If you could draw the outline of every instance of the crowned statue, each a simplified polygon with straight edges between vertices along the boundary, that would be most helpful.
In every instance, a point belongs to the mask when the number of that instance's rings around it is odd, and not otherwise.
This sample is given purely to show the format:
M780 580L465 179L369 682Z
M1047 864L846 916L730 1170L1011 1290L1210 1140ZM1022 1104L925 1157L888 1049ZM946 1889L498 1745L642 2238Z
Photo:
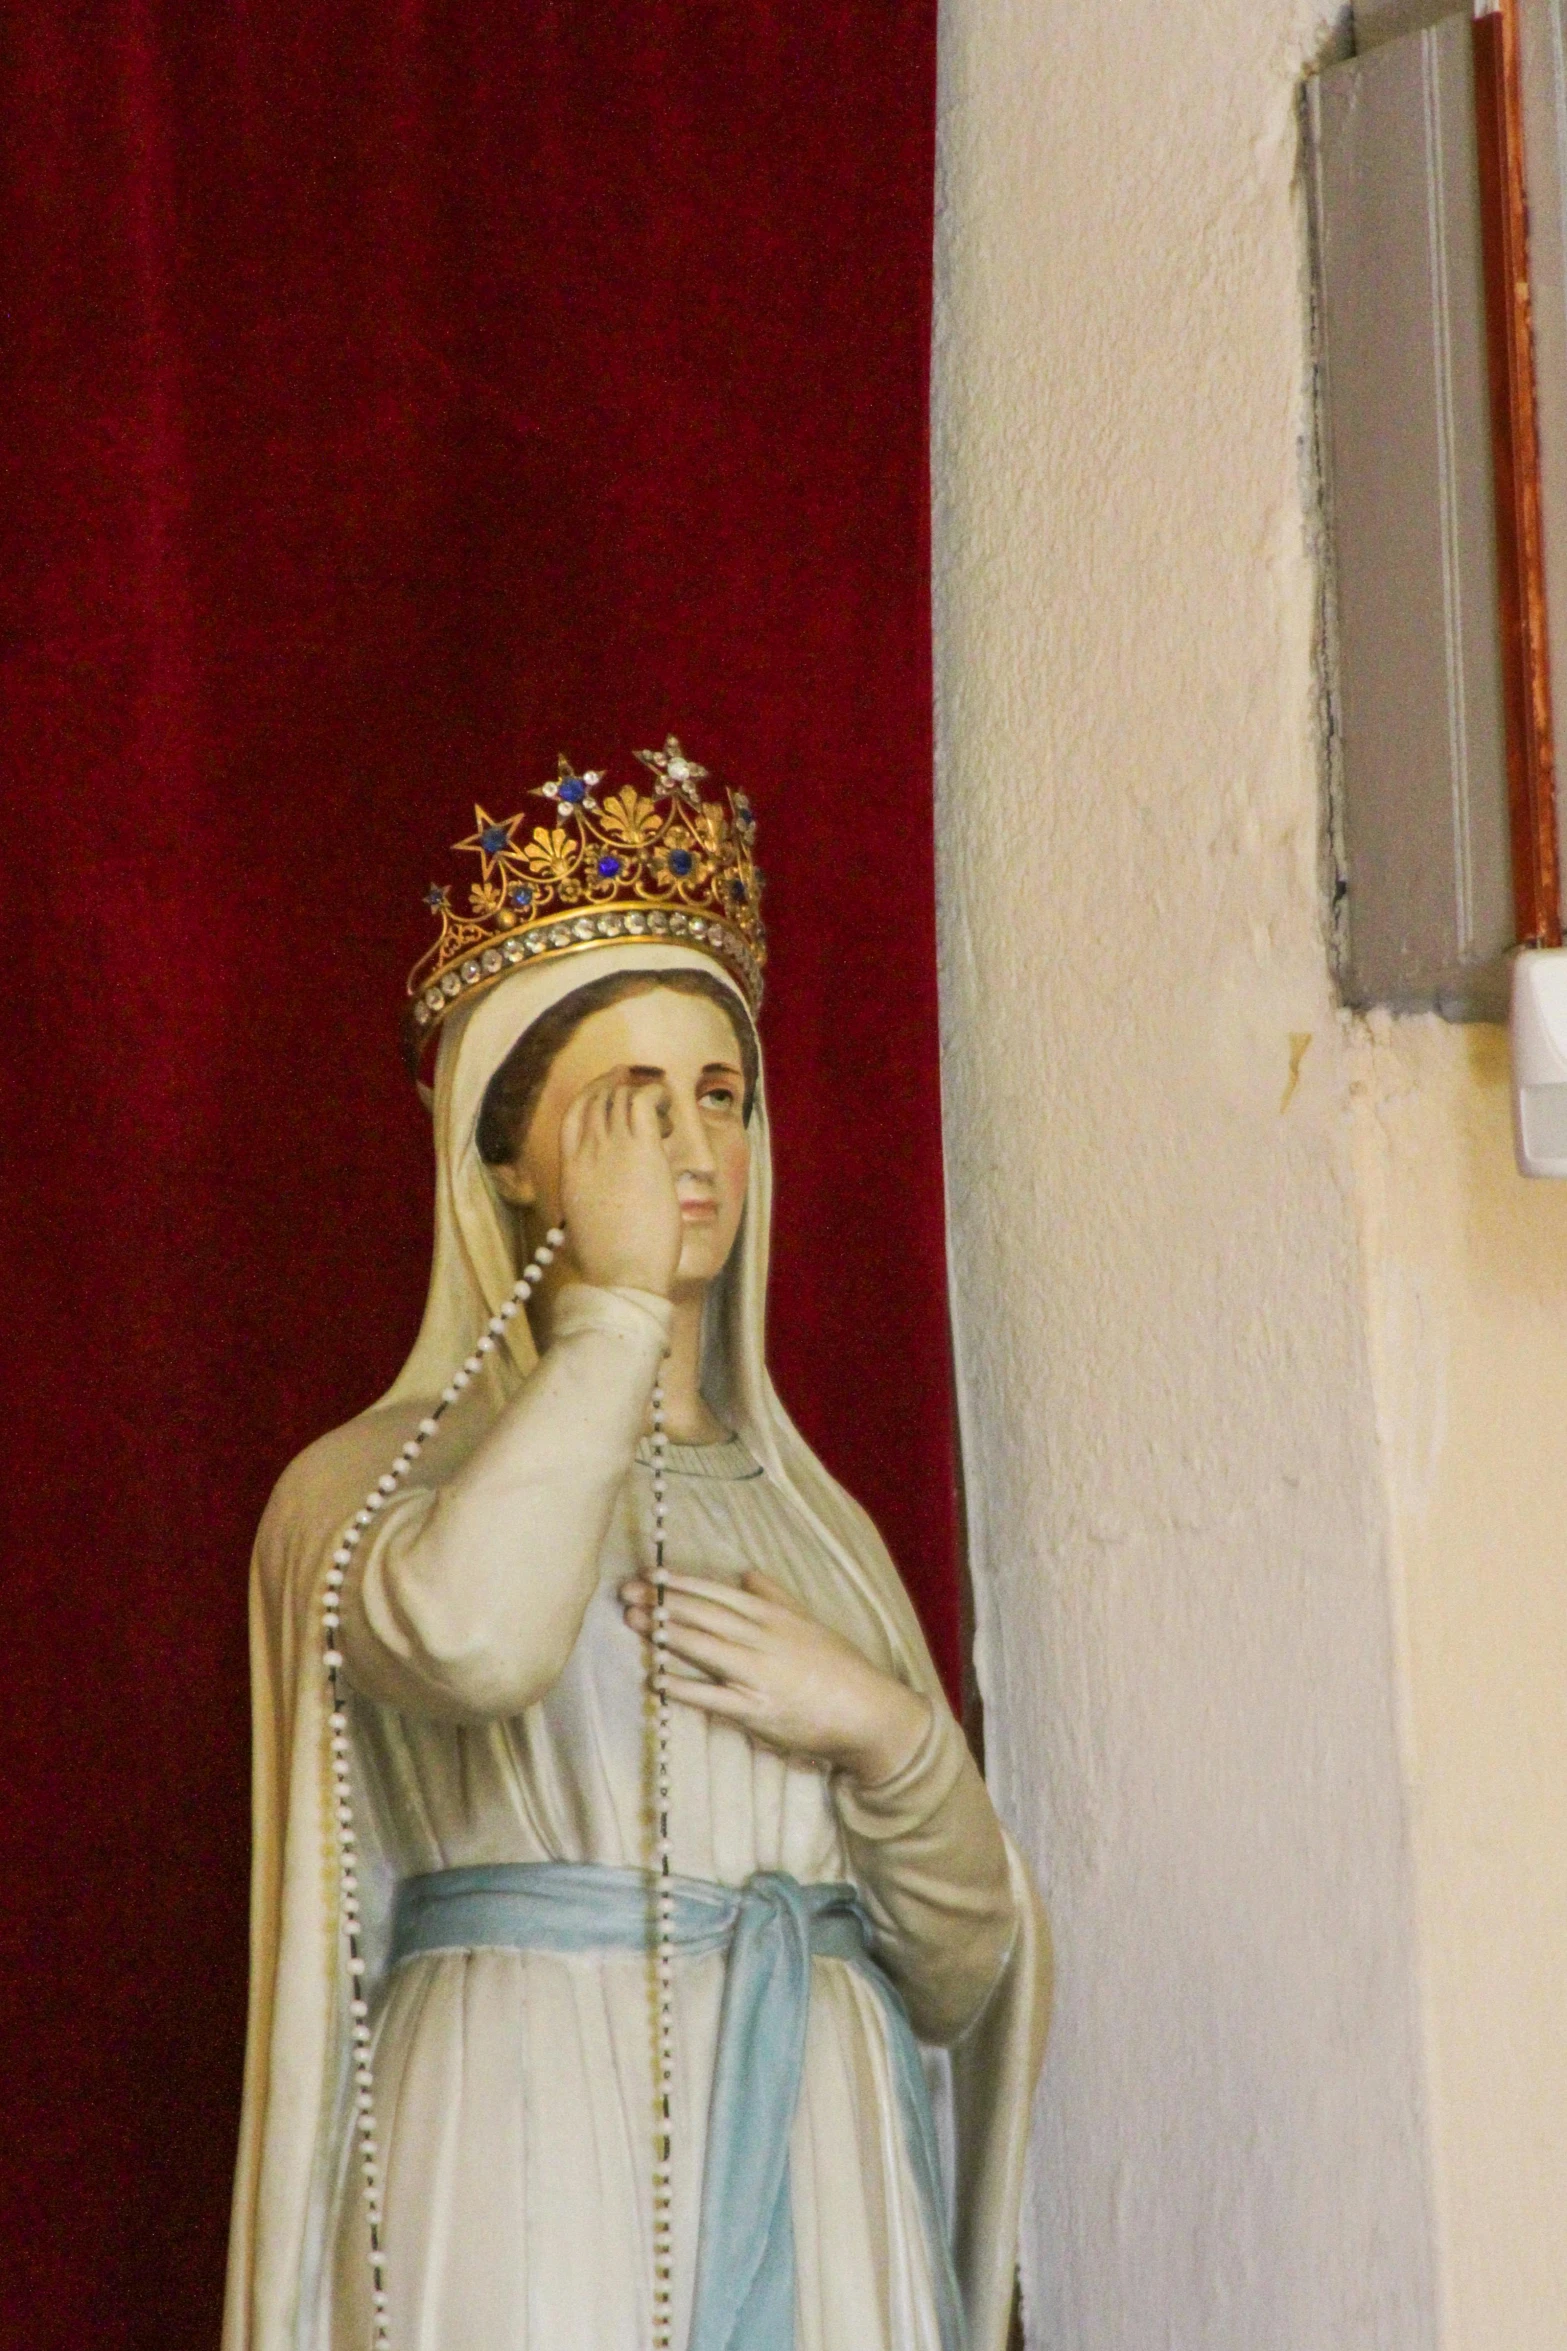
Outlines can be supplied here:
M942 1692L899 1576L872 1524L803 1442L770 1384L763 1345L772 1177L758 1016L766 957L752 809L668 739L619 790L562 758L534 816L474 814L478 876L461 911L432 889L439 938L410 980L404 1044L416 1078L432 1060L437 1212L428 1303L413 1353L382 1400L308 1448L281 1476L258 1533L251 1591L255 1835L246 2083L230 2251L224 2351L1003 2351L1024 2151L1048 2003L1048 1948L1036 1901Z

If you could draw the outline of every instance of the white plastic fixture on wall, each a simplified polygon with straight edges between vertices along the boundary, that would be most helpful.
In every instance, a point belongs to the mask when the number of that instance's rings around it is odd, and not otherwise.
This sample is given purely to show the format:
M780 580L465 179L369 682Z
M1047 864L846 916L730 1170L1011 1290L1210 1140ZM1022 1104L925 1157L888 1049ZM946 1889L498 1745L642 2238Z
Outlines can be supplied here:
M1512 1057L1514 1140L1519 1171L1526 1176L1567 1177L1567 948L1522 950L1515 959L1512 982L1510 1028Z

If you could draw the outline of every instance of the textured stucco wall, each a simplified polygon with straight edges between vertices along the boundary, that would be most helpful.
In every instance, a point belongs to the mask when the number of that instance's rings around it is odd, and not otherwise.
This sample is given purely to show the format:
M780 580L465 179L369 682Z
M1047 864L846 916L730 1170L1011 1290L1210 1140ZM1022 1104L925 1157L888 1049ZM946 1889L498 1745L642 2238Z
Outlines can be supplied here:
M1060 2002L1041 2111L1023 2257L1031 2343L1072 2351L1423 2351L1437 2339L1417 1940L1401 1761L1392 1553L1357 1236L1354 1031L1332 1009L1319 926L1312 674L1313 571L1303 522L1304 328L1294 86L1324 36L1315 10L1283 0L945 0L936 399L939 787L946 1098L960 1381L992 1775L1048 1890L1060 1939Z
M1523 1182L1512 1168L1506 1047L1502 1031L1382 1018L1360 1033L1354 1052L1353 1102L1368 1310L1387 1481L1393 1506L1406 1745L1426 2013L1446 2351L1561 2351L1567 2332L1567 1460L1567 1184Z

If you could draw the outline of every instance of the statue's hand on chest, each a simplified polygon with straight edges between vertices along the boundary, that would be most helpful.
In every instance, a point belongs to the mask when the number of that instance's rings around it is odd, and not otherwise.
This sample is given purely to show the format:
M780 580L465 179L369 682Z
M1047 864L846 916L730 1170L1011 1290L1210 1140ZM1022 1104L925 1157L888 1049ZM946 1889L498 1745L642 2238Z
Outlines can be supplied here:
M847 1773L868 1786L889 1779L913 1757L930 1722L929 1702L892 1675L873 1665L842 1635L813 1616L793 1594L759 1571L748 1570L738 1583L672 1572L667 1579L668 1692L676 1701L732 1722L764 1745ZM654 1590L645 1577L633 1576L621 1589L627 1626L647 1640L653 1636Z

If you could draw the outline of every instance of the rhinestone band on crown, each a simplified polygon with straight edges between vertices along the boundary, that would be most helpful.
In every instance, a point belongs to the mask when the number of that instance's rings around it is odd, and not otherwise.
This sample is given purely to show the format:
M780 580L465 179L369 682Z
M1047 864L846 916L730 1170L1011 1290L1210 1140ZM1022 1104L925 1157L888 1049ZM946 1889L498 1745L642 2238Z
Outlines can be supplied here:
M425 900L441 923L439 936L409 976L403 1050L415 1071L446 1015L522 965L623 938L687 942L714 956L738 978L753 1012L759 1009L767 950L760 908L762 877L754 862L755 818L746 794L724 789L722 798L705 798L700 787L709 775L670 735L662 751L640 750L635 756L658 781L651 794L629 786L599 798L604 771L576 771L562 754L556 777L534 791L554 804L554 821L525 831L527 811L499 820L476 804L474 833L453 847L481 858L481 879L469 887L469 912L455 912L448 887L432 884Z

